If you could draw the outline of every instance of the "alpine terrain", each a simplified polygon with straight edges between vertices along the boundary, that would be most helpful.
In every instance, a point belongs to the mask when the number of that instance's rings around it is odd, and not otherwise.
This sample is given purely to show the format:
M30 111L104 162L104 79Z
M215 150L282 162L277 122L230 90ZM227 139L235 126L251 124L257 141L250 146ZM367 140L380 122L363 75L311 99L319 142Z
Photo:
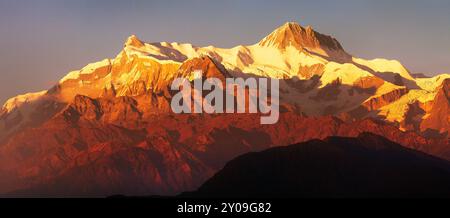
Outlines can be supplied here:
M399 61L382 59L367 60L350 55L335 38L315 31L312 27L304 27L289 21L253 45L240 45L232 48L204 47L173 42L145 43L134 35L126 39L122 50L114 59L105 59L69 73L48 90L16 96L8 100L0 110L0 194L10 196L106 196L118 194L133 195L172 195L197 189L233 158L246 153L313 140L326 140L335 144L340 141L334 137L356 137L365 132L376 134L402 146L450 161L449 126L450 114L450 74L443 74L432 77L419 77L412 74ZM169 87L175 78L199 79L194 76L194 70L203 70L202 78L259 77L280 79L280 119L274 125L260 125L259 114L173 114L170 105L174 93ZM327 146L325 142L314 141L322 146Z

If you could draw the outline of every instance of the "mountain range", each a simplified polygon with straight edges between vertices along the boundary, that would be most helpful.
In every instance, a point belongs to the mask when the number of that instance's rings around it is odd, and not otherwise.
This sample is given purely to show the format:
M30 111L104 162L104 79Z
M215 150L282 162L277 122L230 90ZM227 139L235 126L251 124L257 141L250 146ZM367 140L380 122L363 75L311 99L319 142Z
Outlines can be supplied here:
M240 45L232 48L200 47L185 43L167 42L145 43L132 34L125 42L123 49L116 57L89 64L80 70L70 72L51 88L40 92L21 95L9 99L0 110L0 194L19 193L26 195L53 196L104 196L117 194L138 195L171 195L196 189L224 166L226 162L244 153L334 136L355 137L364 132L374 133L408 148L420 151L450 161L449 131L450 109L449 104L450 74L425 77L412 74L398 61L382 59L367 60L350 55L335 38L317 32L311 27L303 27L296 23L289 22L279 27L256 44L246 46ZM202 70L203 78L256 77L275 78L280 80L280 119L275 125L259 125L258 114L174 114L169 106L174 93L169 85L176 78L182 77L194 81L194 70Z

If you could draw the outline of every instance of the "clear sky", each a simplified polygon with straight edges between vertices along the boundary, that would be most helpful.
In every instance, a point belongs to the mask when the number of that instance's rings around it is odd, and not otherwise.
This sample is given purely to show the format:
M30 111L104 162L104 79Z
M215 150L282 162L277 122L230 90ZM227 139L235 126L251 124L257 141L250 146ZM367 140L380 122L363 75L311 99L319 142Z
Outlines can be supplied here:
M288 21L296 21L303 25L312 25L317 31L331 35L338 39L347 51L355 56L366 58L380 57L398 59L413 72L424 72L429 74L450 73L450 0L316 0L312 1L292 0L229 0L225 1L213 0L166 0L162 1L126 0L0 0L0 103L9 97L22 93L46 89L53 85L69 71L79 69L88 63L107 58L113 58L120 50L126 37L134 33L145 42L165 41L189 42L199 46L212 45L223 47L231 47L238 44L254 44L278 26Z

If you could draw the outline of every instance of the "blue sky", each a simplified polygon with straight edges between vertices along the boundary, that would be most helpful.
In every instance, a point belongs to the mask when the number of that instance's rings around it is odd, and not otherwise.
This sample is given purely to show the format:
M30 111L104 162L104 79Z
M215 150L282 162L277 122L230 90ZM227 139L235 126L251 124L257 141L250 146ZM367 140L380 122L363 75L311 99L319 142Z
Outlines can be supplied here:
M278 26L288 21L296 21L303 25L312 25L317 31L331 35L338 39L347 51L355 56L366 58L386 57L399 60L413 72L424 72L430 74L450 72L450 0L394 0L317 0L313 1L285 0L272 1L264 0L230 0L226 1L204 0L175 0L155 1L133 0L114 1L98 0L0 0L0 74L0 103L7 98L21 93L46 89L71 70L79 69L88 63L107 58L112 58L119 52L127 36L135 34L144 41L169 41L188 42L198 45L214 45L222 47L231 47L238 44L254 44Z

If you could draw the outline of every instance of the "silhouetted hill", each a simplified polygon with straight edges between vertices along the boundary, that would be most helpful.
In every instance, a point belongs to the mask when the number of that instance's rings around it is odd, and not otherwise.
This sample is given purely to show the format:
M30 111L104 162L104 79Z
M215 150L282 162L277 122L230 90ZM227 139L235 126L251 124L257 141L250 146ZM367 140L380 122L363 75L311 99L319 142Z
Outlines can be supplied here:
M450 163L422 153L405 148L380 136L368 133L362 133L357 138L335 137L330 137L323 140L314 140L285 147L279 147L260 152L246 154L232 160L220 171L203 185L195 192L181 194L182 197L319 197L450 197Z

